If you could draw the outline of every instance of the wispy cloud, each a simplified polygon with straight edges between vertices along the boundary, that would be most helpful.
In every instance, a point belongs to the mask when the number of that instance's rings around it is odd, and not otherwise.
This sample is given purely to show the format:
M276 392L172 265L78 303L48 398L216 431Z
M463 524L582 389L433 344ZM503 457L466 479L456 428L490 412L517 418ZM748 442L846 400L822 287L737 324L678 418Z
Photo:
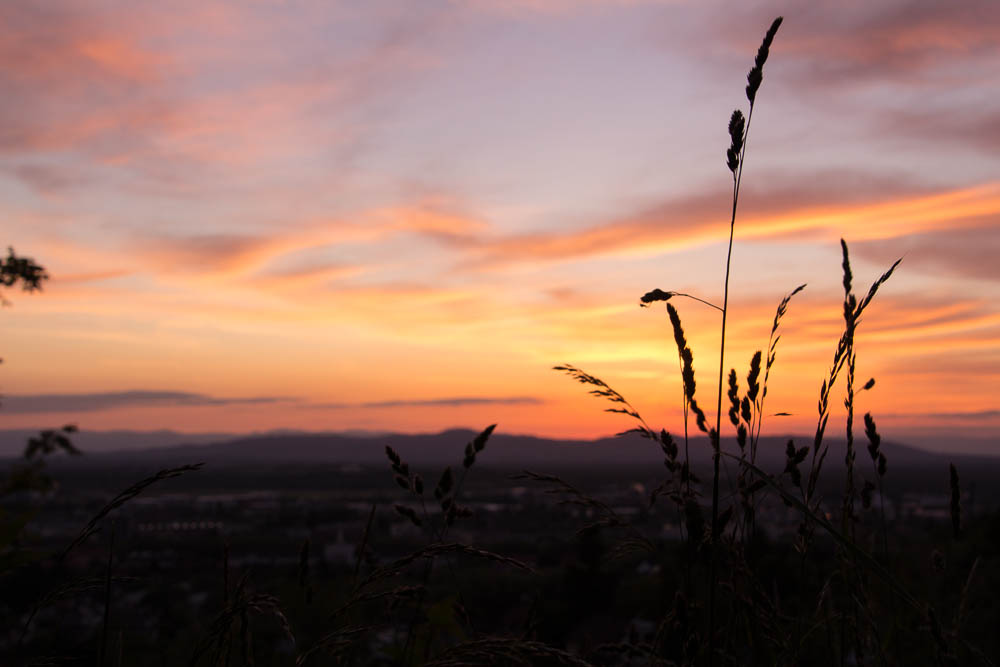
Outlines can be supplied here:
M382 16L316 5L283 13L256 3L233 5L184 1L169 6L111 3L107 6L86 6L59 1L45 4L3 3L0 7L0 80L8 99L19 100L0 109L0 154L58 154L64 162L78 161L91 169L114 166L144 185L177 195L257 189L261 173L272 170L271 185L282 178L282 167L303 162L342 173L376 117L358 113L363 105L381 97L401 76L429 65L427 33L434 30L436 12L395 11ZM374 19L378 40L331 40L321 35L323 25L333 23L367 31ZM61 185L70 177L65 166L45 173L27 170L18 175L34 187ZM299 39L301 48L277 48Z
M1000 419L1000 410L980 410L982 411L958 412L940 412L930 413L926 416L933 419L946 419L969 420L989 420Z
M64 165L37 163L20 163L9 168L9 172L18 180L39 192L46 195L63 193L83 187L93 182L93 178L82 170Z
M869 258L881 258L892 252L903 255L908 264L919 268L921 272L932 272L938 275L969 278L994 282L1000 281L1000 272L995 263L1000 255L1000 228L994 226L978 228L961 228L930 231L920 234L911 234L889 239L867 241L855 244L852 248L859 256Z
M951 106L946 112L938 108L915 109L909 108L890 111L882 114L875 120L872 129L876 132L925 149L930 145L952 147L995 157L1000 150L1000 125L995 121L1000 114L1000 105L991 100L985 103L956 108Z
M513 397L453 397L433 399L403 399L354 403L318 403L306 404L302 407L317 409L377 409L407 407L455 407L489 405L540 405L546 402L542 398L524 396L515 396Z
M143 95L153 91L160 80L162 68L169 66L169 57L146 48L137 41L135 30L121 30L122 25L110 22L94 14L53 5L45 7L36 4L4 3L0 8L0 76L8 95L18 97L19 105L5 105L0 114L0 152L40 149L56 150L69 148L126 130L140 116L148 116ZM23 113L28 107L33 113Z
M298 399L274 396L240 397L218 397L199 393L151 390L126 390L128 391L67 394L40 394L10 395L1 397L4 413L20 414L39 413L89 412L136 406L159 406L212 407L240 405L272 404L293 402Z
M451 0L451 4L470 8L479 11L508 15L537 16L570 14L590 11L603 8L626 8L632 6L668 6L678 4L679 0Z
M235 225L199 225L166 220L119 228L106 235L80 236L80 226L62 222L33 225L23 230L22 234L38 235L45 246L45 264L56 283L82 282L89 277L132 274L146 276L171 287L183 283L226 282L261 290L320 287L345 280L365 273L374 276L370 283L398 282L402 263L416 264L422 268L414 279L424 280L441 268L420 260L418 251L457 252L487 233L490 224L448 198L419 196L394 206L379 206L331 217L285 215L275 223L242 230ZM383 264L396 271L391 277L378 277ZM387 252L386 243L396 243L404 252L394 254ZM31 249L30 245L21 241L17 247Z
M231 234L202 234L182 237L145 238L133 246L144 259L149 260L163 272L176 273L190 272L199 274L230 270L255 265L274 251L271 240L263 237Z
M944 422L950 426L965 425L963 426L988 425L996 426L1000 421L1000 410L990 410L933 412L921 413L917 415L901 413L890 413L875 416L879 419L896 420L908 420L919 419L922 423L933 422Z
M931 0L898 0L877 5L856 4L847 12L843 6L829 5L830 10L836 9L837 16L806 13L805 37L790 36L785 46L793 57L811 58L803 69L804 78L816 85L881 81L915 81L946 71L951 77L964 75L949 68L953 63L967 61L971 55L980 57L1000 55L995 24L996 6L989 0L972 0L951 7ZM977 77L976 71L966 71L964 77Z
M897 181L895 197L885 191L892 186L883 179L873 178L868 184L858 183L859 175L848 180L858 187L831 190L837 175L813 175L799 179L783 179L778 187L748 188L741 202L744 214L740 222L740 236L745 239L800 239L804 237L835 240L843 235L856 240L892 238L914 232L944 228L988 226L1000 212L1000 182L969 188L931 192L920 186L911 186L910 193ZM470 248L471 259L468 265L493 266L524 262L559 261L605 255L674 251L720 241L720 220L725 219L726 194L722 190L667 200L646 210L594 225L563 231L544 231L485 240Z
M910 85L926 85L935 77L948 76L951 80L976 78L980 73L971 68L954 69L953 65L1000 56L1000 47L996 40L996 5L989 0L970 0L953 6L931 0L889 0L878 3L811 3L807 6L791 6L781 0L770 0L764 3L736 6L702 2L692 6L693 21L702 29L689 30L689 37L703 33L701 22L713 22L712 29L725 52L740 56L756 46L759 36L746 28L749 22L764 22L777 15L784 14L787 22L771 53L780 54L782 68L797 75L797 84L819 88L866 86L874 82ZM710 11L724 7L726 11Z

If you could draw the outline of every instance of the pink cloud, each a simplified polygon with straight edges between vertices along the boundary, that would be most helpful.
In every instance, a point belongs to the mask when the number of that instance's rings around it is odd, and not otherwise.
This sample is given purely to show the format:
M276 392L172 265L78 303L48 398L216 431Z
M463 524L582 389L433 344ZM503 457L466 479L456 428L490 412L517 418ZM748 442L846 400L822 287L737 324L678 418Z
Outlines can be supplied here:
M793 57L812 57L811 61L802 72L815 82L874 80L906 80L937 69L950 63L966 61L971 58L994 57L1000 55L997 38L1000 33L997 28L998 9L995 3L985 0L975 0L952 6L928 0L908 0L885 5L857 5L854 11L844 13L845 20L807 23L809 31L801 40L792 35L787 38L785 46Z
M927 110L907 109L889 112L882 115L875 121L873 131L885 133L921 147L938 146L954 147L994 156L1000 151L1000 123L996 122L1000 114L1000 107L993 104L984 106L974 106L953 109L944 114L939 110Z
M933 0L891 0L877 3L857 2L798 5L773 0L767 3L741 6L702 4L694 6L693 19L697 26L689 35L713 34L728 60L753 54L769 21L775 16L784 14L785 21L771 51L779 56L782 68L794 74L798 84L815 88L852 87L879 82L921 85L941 76L951 82L977 79L980 69L967 65L1000 57L998 21L1000 10L991 0L972 0L956 4L939 3ZM704 53L704 43L697 42L697 48Z
M94 14L32 4L6 3L0 5L0 78L9 99L18 101L16 105L6 104L0 114L0 150L13 151L62 149L90 141L113 129L136 110L136 98L155 89L165 68L170 66L170 56L146 47L139 40L136 31L127 30Z
M317 35L303 35L304 18L329 21L340 15L348 22L350 11L317 5L297 12L276 12L255 4L234 7L188 2L167 7L126 2L112 11L61 4L0 4L0 82L12 102L0 109L0 153L21 155L70 154L83 163L116 166L181 194L252 177L253 173L238 168L265 169L274 164L326 155L328 168L349 160L365 132L371 116L357 115L357 109L407 74L431 64L424 36L436 24L417 11L395 18L382 39L349 48L325 40L310 60L303 60L307 50L285 48L284 41ZM26 175L32 185L44 184L37 175Z
M953 277L959 277L996 282L1000 281L1000 270L997 266L997 259L1000 255L1000 212L998 212L990 225L979 227L935 230L888 239L868 241L854 245L854 250L862 257L883 257L886 252L892 251L905 256L907 264L916 268L922 273L932 273Z

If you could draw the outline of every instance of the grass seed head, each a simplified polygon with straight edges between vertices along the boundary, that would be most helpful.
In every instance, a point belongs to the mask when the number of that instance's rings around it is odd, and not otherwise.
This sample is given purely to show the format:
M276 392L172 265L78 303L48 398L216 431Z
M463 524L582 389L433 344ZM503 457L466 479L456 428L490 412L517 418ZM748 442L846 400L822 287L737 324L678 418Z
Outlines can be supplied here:
M472 443L476 452L481 452L484 448L489 438L497 426L496 424L492 424L484 429L481 433L476 436Z
M747 376L747 381L748 385L747 396L751 403L756 401L760 389L759 382L761 367L762 352L758 349L753 356L750 363L750 369Z
M870 481L866 479L864 485L861 491L862 504L864 509L870 509L872 504L872 496L876 486Z
M450 466L445 468L434 492L435 499L441 500L450 494L453 487L454 477Z
M729 417L733 426L737 426L739 422L739 418L740 402L738 394L737 375L735 369L731 369L728 378L728 390L727 395L730 401Z
M394 466L400 466L401 460L397 452L390 446L386 444L385 450L387 457Z
M416 527L422 527L422 521L415 511L411 508L395 503L394 508L397 513L406 518Z
M763 75L762 71L769 54L769 50L775 35L782 22L783 17L777 17L773 22L766 34L758 51L753 66L747 76L746 94L751 106L754 103L756 94L762 82Z
M729 123L728 130L731 140L731 144L726 153L727 159L727 165L731 172L735 173L739 166L739 160L744 141L745 119L741 111L738 109L733 111Z
M869 441L868 450L873 462L879 457L879 449L881 441L881 437L877 431L875 422L870 412L864 414L865 434Z
M671 460L676 460L678 453L678 448L672 437L670 435L666 430L661 430L660 437L660 441L661 447L667 457Z
M664 301L668 301L671 297L675 296L675 293L661 290L657 288L644 294L640 299L640 307L646 307L653 302Z
M840 241L842 252L843 285L845 296L849 295L851 291L853 274L852 273L850 264L848 247L843 237Z

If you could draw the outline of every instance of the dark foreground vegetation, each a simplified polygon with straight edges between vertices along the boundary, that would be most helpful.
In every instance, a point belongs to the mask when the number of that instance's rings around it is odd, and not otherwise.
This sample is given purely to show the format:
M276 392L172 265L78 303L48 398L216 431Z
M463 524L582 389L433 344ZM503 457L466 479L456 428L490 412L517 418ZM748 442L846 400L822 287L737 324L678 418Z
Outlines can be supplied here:
M523 470L489 467L491 450L503 442L489 442L462 482L462 445L456 446L450 495L459 508L449 529L435 493L440 477L422 483L423 498L401 488L386 465L225 463L154 483L103 519L97 532L60 557L110 501L109 485L127 486L138 464L111 459L50 466L58 492L7 494L4 521L30 516L30 523L5 545L0 610L3 664L94 664L102 651L109 665L187 665L228 663L232 665L353 664L500 663L498 651L529 664L557 664L678 664L699 662L705 581L710 569L705 542L692 548L687 520L673 504L649 497L662 481L660 466L557 466L558 474L577 491L551 478L515 479ZM992 658L1000 652L993 628L1000 619L993 596L1000 582L1000 500L985 484L1000 462L973 483L964 481L962 539L953 538L947 463L936 460L892 470L885 494L888 558L884 558L880 517L868 511L856 525L857 542L878 557L906 591L941 614L943 630ZM765 610L773 625L759 641L749 633L724 641L741 653L718 656L719 664L936 664L924 641L931 629L920 616L902 609L879 611L874 626L899 633L858 661L844 626L817 614L828 614L841 565L837 542L817 534L806 561L796 546L802 515L772 494L757 503L753 573L775 608ZM728 583L749 575L733 554L717 567L728 599ZM753 656L759 642L789 643L788 655ZM489 640L475 649L484 653L446 660L449 649ZM727 604L722 632L738 632L739 609ZM417 552L436 557L433 570L423 558L394 567ZM823 497L834 498L841 479L822 484ZM827 502L823 513L837 514L837 502ZM712 466L703 461L699 471L707 480ZM441 466L420 465L427 475ZM402 458L419 452L400 448Z
M898 261L857 297L847 244L843 243L844 329L820 386L815 435L788 441L776 453L761 435L768 381L778 350L780 323L800 285L778 304L769 340L742 372L724 370L729 257L721 305L693 299L721 313L719 381L714 410L697 391L693 357L674 303L690 295L656 289L641 298L645 306L665 302L683 376L684 421L671 433L648 424L628 400L605 382L568 363L558 367L628 421L625 437L641 439L659 455L660 464L635 468L579 468L568 458L557 472L484 470L494 426L472 435L449 466L417 466L407 453L386 445L384 467L247 468L221 475L195 461L140 478L119 479L120 494L93 483L95 468L51 470L44 463L50 453L74 453L71 428L38 434L3 482L0 522L0 650L5 664L192 665L395 664L710 665L991 665L1000 653L996 591L1000 590L1000 515L986 493L975 499L965 474L953 465L908 475L897 469L871 414L855 414L875 380L856 378L856 336L861 320ZM769 28L747 78L748 114L732 113L726 162L733 179L731 251L749 126L778 19ZM36 288L44 273L12 255L4 265L5 284ZM826 436L833 405L845 406L840 446ZM273 481L284 473L298 480L283 490ZM708 448L706 462L691 447Z

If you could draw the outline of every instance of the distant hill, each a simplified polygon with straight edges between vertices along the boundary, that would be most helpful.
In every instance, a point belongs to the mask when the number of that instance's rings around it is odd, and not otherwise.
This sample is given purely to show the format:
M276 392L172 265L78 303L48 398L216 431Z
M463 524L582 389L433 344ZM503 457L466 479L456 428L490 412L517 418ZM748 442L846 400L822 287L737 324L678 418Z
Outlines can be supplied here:
M181 433L169 430L141 431L125 430L103 431L90 431L82 430L72 436L73 443L84 451L90 453L106 452L119 450L130 451L187 444L217 442L244 437L239 434L219 432L193 433ZM28 438L38 435L38 429L11 429L0 431L0 458L16 457L22 455Z
M212 464L321 463L382 464L385 460L385 446L391 446L413 464L457 464L461 461L464 447L477 433L470 430L454 429L435 434L315 433L286 431L247 436L234 436L230 434L181 434L168 431L138 432L79 433L73 439L87 455L73 461L81 465L119 462L147 465L166 465L197 460ZM615 437L592 440L562 440L498 433L493 435L479 460L482 464L506 467L600 465L662 465L663 455L657 444L637 436ZM882 446L892 466L917 466L950 460L946 456L887 441ZM759 463L770 469L783 467L785 446L790 436L762 438L759 448ZM24 441L32 432L0 432L1 453L15 457L22 451ZM707 437L691 439L689 447L693 464L700 467L710 461L711 452ZM843 460L844 442L830 439L829 461ZM864 441L859 441L858 465L867 465ZM798 447L810 443L811 437L794 437ZM735 451L735 443L723 443L727 451ZM951 456L950 458L974 459L986 457ZM684 441L677 440L682 454Z
M473 430L455 429L433 434L333 433L274 432L250 436L210 435L200 444L195 436L169 432L143 433L116 432L92 447L102 433L85 433L75 439L86 455L75 457L60 455L49 458L49 469L67 486L84 484L97 489L118 488L124 480L139 479L158 469L199 462L207 463L205 471L174 488L302 488L336 479L343 485L349 479L335 471L389 472L384 448L389 445L417 470L427 475L448 465L461 466L465 445L478 434ZM563 440L495 433L477 460L478 478L490 469L505 476L509 470L529 469L559 474L657 478L664 474L663 455L658 444L635 436L589 440ZM934 453L897 443L883 442L892 488L928 490L943 494L948 488L948 465L953 462L960 469L963 487L989 502L1000 502L1000 457ZM761 438L757 464L772 475L783 471L787 436ZM829 448L823 478L828 490L838 489L843 480L844 440L828 439ZM703 480L711 477L711 450L707 438L701 437L689 441L692 468ZM873 471L862 434L858 442L857 469L862 477L870 478ZM727 484L734 479L734 462L726 457L724 477ZM795 437L797 447L811 444L811 437ZM737 449L731 438L724 441L725 452ZM15 450L19 455L24 443L19 439ZM0 474L10 461L0 461ZM683 440L677 442L683 458ZM108 451L117 442L123 448Z

